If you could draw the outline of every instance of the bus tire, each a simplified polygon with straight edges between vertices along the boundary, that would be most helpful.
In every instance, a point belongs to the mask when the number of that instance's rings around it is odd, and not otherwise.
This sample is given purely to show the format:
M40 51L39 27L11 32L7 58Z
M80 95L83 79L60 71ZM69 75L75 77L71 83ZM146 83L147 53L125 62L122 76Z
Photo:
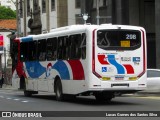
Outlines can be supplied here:
M62 89L62 85L60 80L58 80L57 79L55 88L56 100L59 101L63 101L64 97Z

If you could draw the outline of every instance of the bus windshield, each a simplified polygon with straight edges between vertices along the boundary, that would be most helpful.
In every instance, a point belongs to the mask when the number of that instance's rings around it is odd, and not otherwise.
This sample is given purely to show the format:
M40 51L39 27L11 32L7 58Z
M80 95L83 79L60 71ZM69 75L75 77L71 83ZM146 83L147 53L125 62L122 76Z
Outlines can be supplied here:
M99 48L106 50L119 50L117 49L124 50L133 50L139 48L141 46L140 31L136 30L100 30L98 31L97 32L97 44Z

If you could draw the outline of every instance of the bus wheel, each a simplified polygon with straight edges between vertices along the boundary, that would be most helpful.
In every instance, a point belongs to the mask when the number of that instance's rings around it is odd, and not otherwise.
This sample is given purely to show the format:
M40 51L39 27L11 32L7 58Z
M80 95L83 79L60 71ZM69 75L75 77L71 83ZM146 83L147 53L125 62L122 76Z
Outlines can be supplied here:
M55 89L56 99L58 101L62 101L64 97L62 89L62 85L60 80L59 79L56 83Z

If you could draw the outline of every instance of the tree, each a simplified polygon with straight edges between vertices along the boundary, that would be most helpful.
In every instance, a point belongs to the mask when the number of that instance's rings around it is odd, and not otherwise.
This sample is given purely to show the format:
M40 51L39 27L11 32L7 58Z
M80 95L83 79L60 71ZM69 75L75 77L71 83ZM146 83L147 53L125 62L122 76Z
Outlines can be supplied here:
M13 11L12 9L4 7L5 6L0 6L0 19L15 19L16 17L16 11Z

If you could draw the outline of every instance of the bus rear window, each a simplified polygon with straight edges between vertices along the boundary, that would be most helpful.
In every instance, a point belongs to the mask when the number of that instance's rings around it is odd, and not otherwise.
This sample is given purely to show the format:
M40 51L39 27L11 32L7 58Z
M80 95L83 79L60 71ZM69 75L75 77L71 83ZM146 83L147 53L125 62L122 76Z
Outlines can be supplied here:
M131 50L139 48L141 46L140 31L134 30L101 30L97 31L97 44L99 48L107 50Z

